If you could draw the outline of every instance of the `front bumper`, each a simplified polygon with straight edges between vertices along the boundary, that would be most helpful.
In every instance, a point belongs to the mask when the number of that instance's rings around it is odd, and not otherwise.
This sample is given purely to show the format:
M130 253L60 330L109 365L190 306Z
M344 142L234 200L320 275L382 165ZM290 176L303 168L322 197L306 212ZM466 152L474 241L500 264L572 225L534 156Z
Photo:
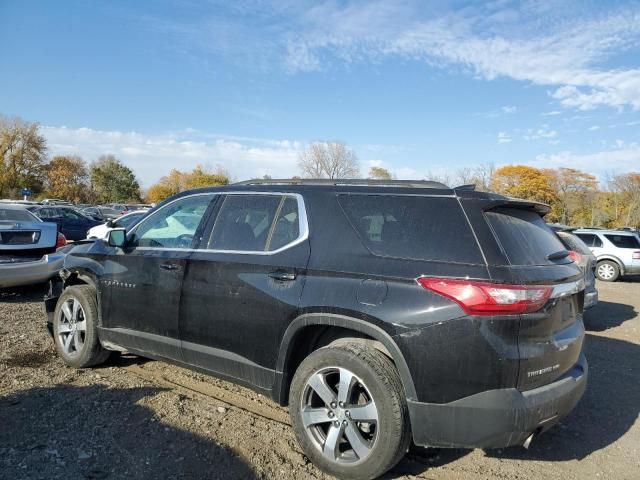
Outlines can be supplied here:
M513 388L486 391L445 404L437 404L408 401L409 411L414 441L417 445L435 447L476 448L500 448L515 445L522 445L531 434L539 434L552 426L573 409L583 395L587 383L588 367L586 357L582 353L576 365L560 379L538 388L522 392Z
M51 254L45 255L39 260L30 262L26 262L6 264L0 265L0 288L20 286L44 282L56 275L63 265L64 258L64 254L57 252Z

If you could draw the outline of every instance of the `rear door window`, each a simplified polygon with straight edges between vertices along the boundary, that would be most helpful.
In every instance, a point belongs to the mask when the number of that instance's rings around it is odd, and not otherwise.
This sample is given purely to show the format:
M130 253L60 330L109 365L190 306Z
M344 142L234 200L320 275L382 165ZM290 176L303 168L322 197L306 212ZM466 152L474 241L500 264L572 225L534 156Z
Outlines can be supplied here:
M625 235L605 234L604 236L614 245L619 248L623 248L636 249L640 248L640 243L636 237L632 235Z
M270 244L273 239L272 227L275 219L281 209L282 195L275 195L235 194L225 196L224 201L217 216L213 227L208 245L209 249L230 251L259 252L270 250Z
M400 258L474 264L484 264L483 258L470 226L457 200L453 198L444 198L413 196L370 195L339 195L338 200L349 220L367 248L375 255Z
M510 208L497 208L484 213L511 265L546 265L559 262L548 259L550 255L566 250L566 248L544 221L540 215L532 211ZM559 260L569 262L569 258L567 257Z

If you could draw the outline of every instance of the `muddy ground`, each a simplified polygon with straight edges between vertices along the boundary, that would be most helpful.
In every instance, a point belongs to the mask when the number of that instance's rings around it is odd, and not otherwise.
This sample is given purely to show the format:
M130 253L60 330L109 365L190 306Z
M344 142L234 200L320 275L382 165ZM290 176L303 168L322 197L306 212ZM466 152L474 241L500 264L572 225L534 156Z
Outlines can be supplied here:
M130 356L116 357L103 367L80 371L66 367L57 357L43 325L42 304L43 287L0 291L0 479L200 478L225 479L275 478L282 479L327 478L303 456L287 423L287 411L251 391L166 364ZM514 448L493 451L416 449L392 471L388 478L459 479L501 478L534 479L640 479L640 278L613 284L599 283L601 303L586 314L586 350L591 369L587 393L574 412L549 432L535 440L530 449Z

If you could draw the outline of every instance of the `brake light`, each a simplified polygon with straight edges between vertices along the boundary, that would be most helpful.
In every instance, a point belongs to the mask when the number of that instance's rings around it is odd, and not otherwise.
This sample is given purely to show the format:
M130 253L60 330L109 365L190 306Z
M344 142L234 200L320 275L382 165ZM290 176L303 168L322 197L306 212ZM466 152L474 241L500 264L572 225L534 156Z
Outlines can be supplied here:
M635 251L634 253L633 251L632 258L635 259L640 259L640 251Z
M419 284L426 289L446 297L458 303L467 314L474 315L497 315L530 313L538 310L544 306L552 294L553 286L531 286L496 284L469 280L422 277L417 279Z
M56 249L63 247L67 245L67 241L65 236L61 233L57 233Z
M572 259L575 263L580 263L580 262L582 259L582 255L579 253L575 251L569 251L568 257Z

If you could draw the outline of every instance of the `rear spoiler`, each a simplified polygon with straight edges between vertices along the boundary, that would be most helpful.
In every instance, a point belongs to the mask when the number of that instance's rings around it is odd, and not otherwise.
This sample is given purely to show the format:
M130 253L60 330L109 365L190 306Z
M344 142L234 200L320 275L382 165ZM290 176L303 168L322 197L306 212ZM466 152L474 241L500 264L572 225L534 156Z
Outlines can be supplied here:
M518 209L534 211L542 216L546 215L551 209L549 205L539 202L531 200L526 200L513 197L509 197L491 192L481 192L465 189L454 189L456 196L463 200L473 200L482 202L481 207L485 211L500 207L514 208Z

